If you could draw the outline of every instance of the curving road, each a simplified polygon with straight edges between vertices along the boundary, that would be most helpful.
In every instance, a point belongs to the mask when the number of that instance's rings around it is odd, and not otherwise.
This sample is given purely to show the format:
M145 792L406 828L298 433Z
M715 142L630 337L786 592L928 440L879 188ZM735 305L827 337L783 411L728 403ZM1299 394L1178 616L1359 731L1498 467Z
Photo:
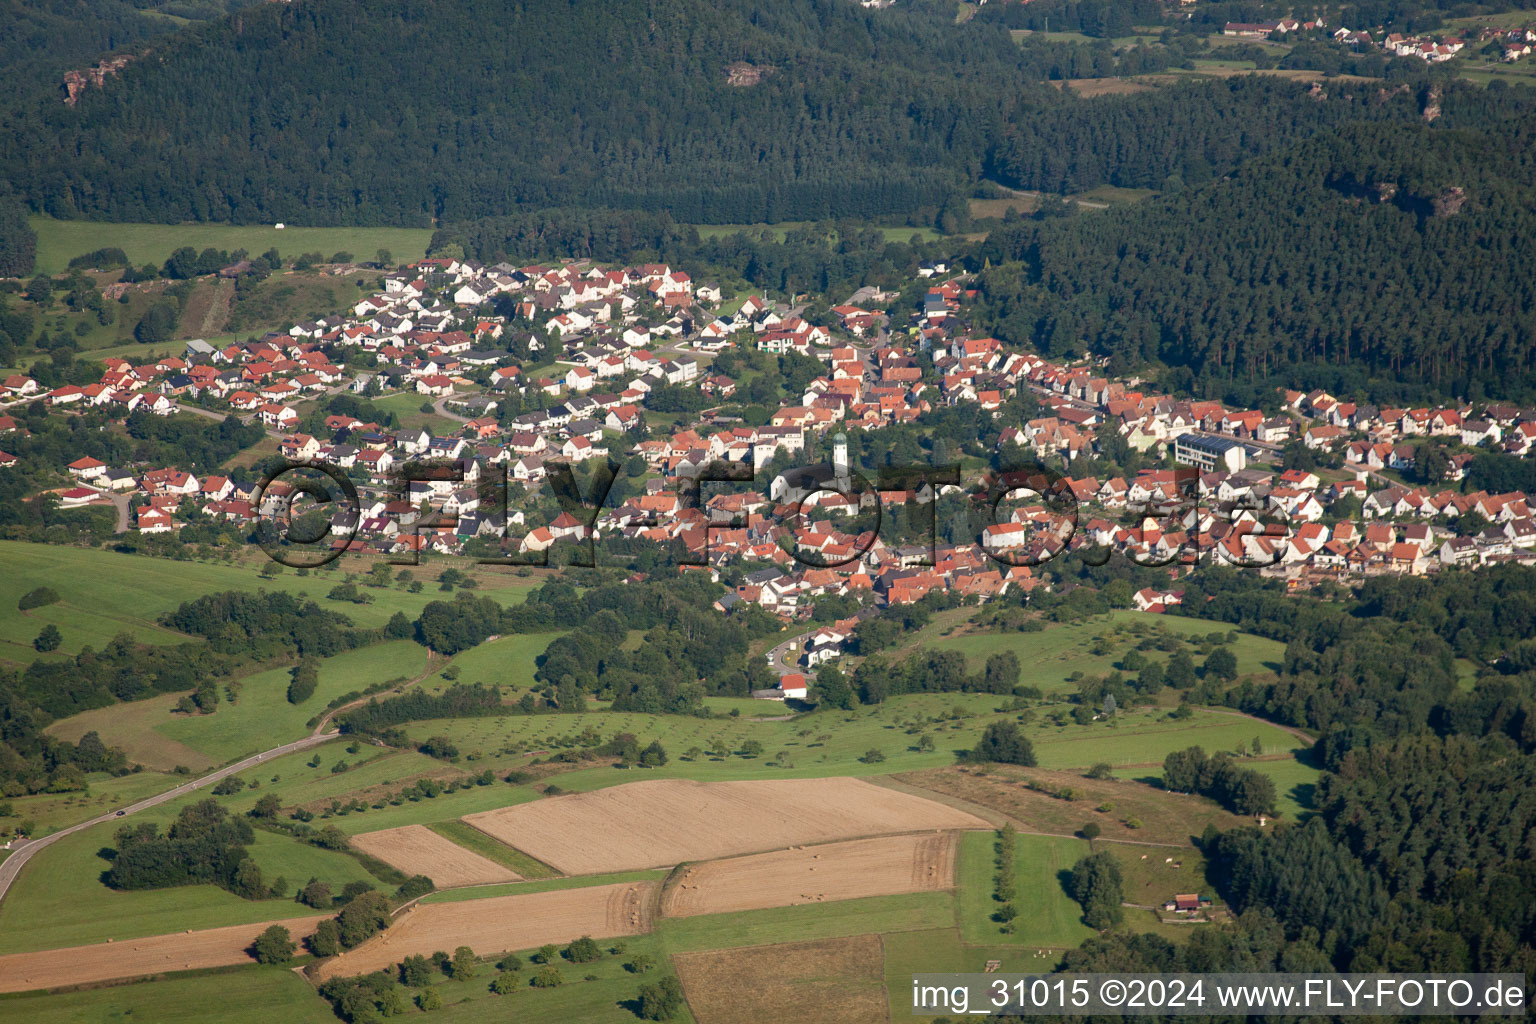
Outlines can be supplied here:
M140 801L120 810L109 812L38 839L13 845L11 855L0 863L0 901L2 901L21 870L35 853L62 838L87 828L146 810L216 782L230 775L278 757L317 746L339 737L340 732L331 732L321 735L313 735L248 757L200 778Z

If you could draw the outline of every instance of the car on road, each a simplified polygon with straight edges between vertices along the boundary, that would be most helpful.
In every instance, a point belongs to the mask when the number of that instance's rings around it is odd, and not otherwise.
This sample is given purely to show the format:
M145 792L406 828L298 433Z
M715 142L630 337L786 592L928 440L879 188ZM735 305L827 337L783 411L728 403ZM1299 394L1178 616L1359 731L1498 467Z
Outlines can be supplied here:
M115 812L115 816L124 816L127 812L124 810L119 810Z

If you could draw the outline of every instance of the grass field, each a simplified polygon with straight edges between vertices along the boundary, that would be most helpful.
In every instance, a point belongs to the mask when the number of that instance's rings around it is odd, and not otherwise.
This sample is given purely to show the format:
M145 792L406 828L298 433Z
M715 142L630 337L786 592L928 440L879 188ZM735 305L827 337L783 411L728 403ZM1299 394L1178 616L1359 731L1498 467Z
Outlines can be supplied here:
M970 671L981 670L988 655L1008 651L1015 653L1023 667L1021 683L1038 687L1045 693L1072 692L1075 688L1074 674L1105 675L1114 670L1114 666L1136 643L1164 635L1195 642L1214 632L1225 633L1218 623L1172 616L1154 617L1131 611L1118 611L1086 622L1054 624L1038 632L988 632L960 633L951 636L933 635L929 626L914 636L913 644L965 653ZM1248 634L1239 634L1236 642L1228 645L1237 659L1239 675L1270 672L1282 660L1284 644ZM1167 654L1157 649L1145 651L1146 657L1166 662ZM1104 654L1094 654L1095 643L1102 638Z
M227 590L280 590L310 598L330 610L339 611L362 628L382 627L397 610L414 619L428 602L444 597L432 586L415 595L397 587L363 589L373 600L365 605L329 601L325 596L352 569L367 569L349 561L344 567L300 577L290 569L269 580L256 575L265 560L230 564L174 560L91 549L0 540L0 554L9 569L0 583L0 661L29 663L39 656L30 643L46 622L56 624L64 637L59 653L47 657L78 653L85 644L99 649L120 633L128 633L146 643L186 642L189 638L159 626L157 618L200 595ZM527 589L541 582L540 577L480 572L480 593L510 605L521 601ZM17 599L32 589L45 585L60 593L61 602L22 613L16 610ZM417 568L417 577L434 575Z
M320 661L317 692L301 705L289 704L285 696L291 676L287 668L270 669L241 678L236 701L232 702L221 692L221 702L212 715L174 713L177 693L85 712L53 724L51 734L75 741L86 731L97 730L108 744L124 747L132 759L163 771L181 764L196 770L231 760L308 734L307 720L321 713L330 699L390 679L416 677L426 668L426 650L412 641L398 640L351 651Z
M932 1020L932 1016L917 1016L912 1013L912 975L918 973L981 973L991 959L999 961L1003 972L1037 974L1052 970L1056 965L1055 958L1038 958L1035 951L1026 947L989 945L979 946L964 944L956 927L952 924L882 935L885 983L890 1021ZM944 1015L943 1020L953 1021L956 1017Z
M1276 809L1284 816L1294 820L1305 816L1315 810L1313 795L1321 770L1294 758L1280 760L1264 760L1254 761L1244 765L1265 774L1274 782L1279 799L1279 805Z
M268 1024L276 1018L290 1024L334 1024L336 1017L305 980L285 968L252 966L201 972L146 983L112 986L53 995L34 994L0 997L0 1019L42 1024L79 1024L83 1022L153 1021L157 1024L203 1024L210 1019L210 1008L216 1007L219 1024Z
M1161 774L1145 769L1132 769L1123 773L1132 778L1087 779L1081 771L1058 771L1002 765L962 766L900 775L891 784L912 786L914 794L951 802L976 814L985 809L997 825L1011 819L1021 830L1064 836L1074 836L1089 820L1098 823L1105 839L1186 847L1210 825L1224 830L1250 824L1250 819L1231 814L1205 798L1166 792L1157 786L1133 781Z
M287 668L271 669L242 679L236 703L222 702L213 715L175 715L155 728L161 735L223 761L270 747L288 739L299 738L308 733L307 720L321 713L331 699L390 679L412 679L425 671L427 650L410 640L395 640L347 652L319 661L319 681L315 694L299 706L288 703L286 693L291 676Z
M524 765L530 753L541 757L572 745L576 736L589 727L605 738L620 732L632 732L642 745L658 739L671 758L665 766L650 769L582 768L558 775L558 785L566 791L585 791L642 778L688 778L703 781L761 778L807 778L834 775L871 776L953 765L957 752L972 748L987 724L1012 715L997 713L1001 698L979 695L931 694L896 697L879 706L848 712L817 712L786 720L710 719L597 711L570 715L509 715L497 718L443 719L412 723L404 727L414 743L439 735L449 737L466 757L466 768ZM1209 752L1232 750L1258 736L1268 752L1278 753L1299 745L1295 739L1274 725L1214 711L1198 711L1186 719L1172 719L1158 709L1122 711L1112 722L1056 725L1042 717L1027 727L1042 769L1085 769L1101 761L1130 770L1131 778L1150 774L1170 752L1199 744ZM718 741L733 753L721 758L702 753L693 761L685 756L694 747L707 751ZM739 753L751 739L764 745L763 755L753 758ZM932 737L934 750L918 750L920 735ZM868 759L871 750L881 752L881 760Z
M421 411L421 407L428 397L412 392L400 392L372 399L372 403L380 410L395 413L403 429L425 429L435 434L452 433L462 426L461 422L447 417Z
M7 799L15 811L10 818L0 818L0 830L19 820L28 819L37 823L41 835L96 816L175 786L183 780L154 771L145 771L119 777L98 773L87 776L88 791L57 794L44 793Z
M451 664L458 669L458 682L491 684L521 690L531 686L537 666L536 660L561 633L538 633L509 635L474 647L455 656ZM425 679L422 685L429 690L449 684L440 672Z
M429 903L445 903L586 887L645 881L663 881L669 873L669 869L650 869L594 875L557 877L442 890L426 896L422 901Z
M443 1008L430 1014L428 1020L480 1024L484 1022L542 1021L580 1022L584 1024L631 1024L638 1019L634 1007L641 985L657 981L667 970L665 954L652 936L637 936L624 939L624 952L612 954L613 942L600 942L604 955L597 961L578 965L561 960L558 966L564 982L557 988L535 989L528 982L538 967L531 962L532 949L519 952L523 965L518 974L521 983L515 994L500 997L491 993L488 986L497 973L493 965L485 965L468 981L441 979L433 986L443 1001ZM645 976L630 972L624 965L638 955L648 956L656 967ZM694 1019L685 1005L671 1020L680 1024L692 1024Z
M135 265L164 262L177 247L190 246L199 250L210 247L230 251L243 248L254 255L275 247L286 260L310 252L319 252L328 260L336 252L349 252L359 261L373 261L379 248L388 249L395 263L421 259L433 233L431 228L313 228L290 226L279 232L271 224L244 226L201 223L174 225L64 221L35 216L31 222L38 238L36 267L39 273L63 274L71 258L105 247L120 247Z
M969 944L1066 948L1076 946L1095 932L1081 922L1081 908L1063 889L1061 874L1089 852L1087 842L1075 839L1022 834L1015 837L1015 876L1017 917L1013 934L1003 934L991 915L1000 905L993 897L995 869L994 860L995 833L971 832L961 836L958 909L961 938Z
M291 899L247 901L211 884L121 893L108 888L99 880L109 863L96 855L101 848L111 845L114 827L109 823L63 838L29 862L0 907L0 953L19 952L290 917L300 908ZM267 846L267 839L297 844L294 840L262 835L250 849L259 864L265 859L275 866L320 863L277 851ZM321 874L343 881L357 878L355 861L345 855L330 853L326 862L334 869ZM164 826L171 816L148 812L133 821L154 821ZM297 886L308 880L308 873L299 879L296 871L288 880Z

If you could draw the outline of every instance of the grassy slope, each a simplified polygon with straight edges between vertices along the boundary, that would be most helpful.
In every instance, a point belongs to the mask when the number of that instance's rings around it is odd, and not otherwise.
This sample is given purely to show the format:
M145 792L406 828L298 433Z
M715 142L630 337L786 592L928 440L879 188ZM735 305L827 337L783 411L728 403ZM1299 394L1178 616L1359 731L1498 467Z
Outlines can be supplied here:
M44 793L7 799L13 806L13 816L0 818L1 830L21 819L33 820L42 832L50 832L99 815L171 788L185 780L161 772L145 771L120 777L113 777L104 773L96 773L87 777L88 791L57 794Z
M379 248L388 248L396 263L422 258L433 229L399 228L309 228L290 226L279 232L270 225L237 226L216 224L169 225L134 223L100 223L33 217L31 223L38 236L37 272L53 274L63 273L70 259L103 247L121 247L135 265L163 263L175 249L188 245L199 250L210 247L232 251L242 248L256 255L276 246L282 258L293 259L307 252L320 252L327 259L339 251L351 252L357 260L373 261Z
M1199 638L1213 632L1225 632L1221 624L1175 616L1155 617L1129 611L1118 611L1086 622L1054 625L1040 632L980 633L924 638L920 641L939 650L958 650L965 654L972 672L981 668L990 654L1013 651L1023 667L1022 682L1048 693L1072 692L1076 686L1067 678L1078 671L1086 675L1106 675L1141 636L1131 631L1139 626L1150 636L1156 626L1175 634ZM1272 672L1271 664L1278 663L1285 647L1279 642L1241 633L1230 647L1237 659L1239 674ZM1111 651L1095 656L1090 650L1096 637L1109 639ZM1167 655L1155 650L1146 652L1147 657L1166 662Z
M221 703L212 715L185 715L173 711L179 695L170 694L136 702L87 711L54 724L50 734L74 741L88 731L97 730L106 743L123 747L131 757L153 768L170 769L179 764L199 770L309 734L308 720L322 712L329 700L380 681L418 676L426 666L426 650L412 641L397 640L351 651L321 661L317 692L300 706L288 703L286 695L290 674L287 668L274 668L241 678L237 702L231 703L221 691Z
M814 713L785 721L752 721L745 717L715 720L609 712L425 721L405 727L417 743L433 735L447 735L462 751L499 766L523 762L524 757L504 753L515 743L527 750L556 751L563 740L591 726L604 735L632 731L643 745L658 738L672 758L665 767L641 771L593 767L560 775L558 785L577 792L641 778L682 777L705 781L771 777L868 776L952 765L957 751L972 747L988 723L1013 716L994 711L1003 699L980 695L932 694L895 697L880 708ZM1198 711L1186 720L1172 720L1159 710L1122 712L1113 723L1055 726L1041 719L1025 729L1033 741L1041 768L1087 768L1102 760L1144 776L1170 752L1199 744L1209 752L1232 749L1257 735L1272 753L1290 749L1297 741L1275 726L1229 715ZM753 759L734 754L719 760L704 756L694 763L681 757L691 747L709 748L717 737L735 752L753 738L765 745L765 755ZM933 737L936 749L925 753L915 749L921 732ZM881 750L885 760L871 763L862 760L870 749ZM955 706L965 709L965 718L947 720ZM787 753L790 768L776 761L780 752Z
M54 622L64 635L60 653L77 653L84 644L99 648L124 631L149 644L181 642L188 639L157 624L158 617L203 594L227 590L281 590L301 595L348 616L357 626L372 628L384 625L397 610L414 619L428 602L445 596L430 586L418 595L398 588L363 588L374 600L365 606L327 601L326 594L343 579L344 569L298 577L291 569L270 580L256 575L264 561L232 564L174 560L91 549L0 540L0 557L8 569L0 584L0 660L27 663L38 657L30 643L45 623ZM482 574L481 593L509 604L521 601L527 589L540 581L537 577ZM16 611L17 598L44 584L61 594L61 603L23 613Z
M306 721L321 713L329 700L380 681L414 678L426 669L426 649L410 640L395 640L340 654L320 662L318 689L304 704L291 705L285 696L291 676L287 669L273 669L245 678L235 704L222 703L213 715L176 716L155 728L157 732L216 758L229 759L241 753L260 751L288 738L298 738L310 732Z

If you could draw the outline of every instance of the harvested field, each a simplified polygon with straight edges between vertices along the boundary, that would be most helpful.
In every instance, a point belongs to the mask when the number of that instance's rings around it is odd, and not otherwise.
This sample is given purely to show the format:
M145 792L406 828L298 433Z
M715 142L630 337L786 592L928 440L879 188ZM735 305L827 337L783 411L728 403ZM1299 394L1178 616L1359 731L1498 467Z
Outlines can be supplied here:
M990 828L989 823L959 809L850 778L701 783L682 779L638 782L582 794L563 796L467 816L464 821L567 874L588 874L658 867L778 849L794 845L928 830Z
M819 1024L886 1024L887 1002L883 981L883 958L880 936L864 936L716 951L676 954L672 957L689 1005L698 1024L780 1024L784 1021L815 1021Z
M319 980L366 973L395 964L407 956L468 945L479 955L526 949L549 943L563 944L586 935L598 938L643 934L652 930L656 882L639 882L558 890L445 903L418 904L403 914L381 935L324 963L318 974Z
M288 928L295 941L312 933L324 915L160 935L0 957L0 993L79 985L179 971L210 968L252 962L246 950L262 931L274 924Z
M350 840L354 847L410 875L424 875L430 877L438 888L522 880L520 876L507 868L461 847L423 825L410 825L356 836Z
M955 885L956 833L948 832L875 838L820 845L687 865L669 885L662 901L662 917L682 917L946 889Z

